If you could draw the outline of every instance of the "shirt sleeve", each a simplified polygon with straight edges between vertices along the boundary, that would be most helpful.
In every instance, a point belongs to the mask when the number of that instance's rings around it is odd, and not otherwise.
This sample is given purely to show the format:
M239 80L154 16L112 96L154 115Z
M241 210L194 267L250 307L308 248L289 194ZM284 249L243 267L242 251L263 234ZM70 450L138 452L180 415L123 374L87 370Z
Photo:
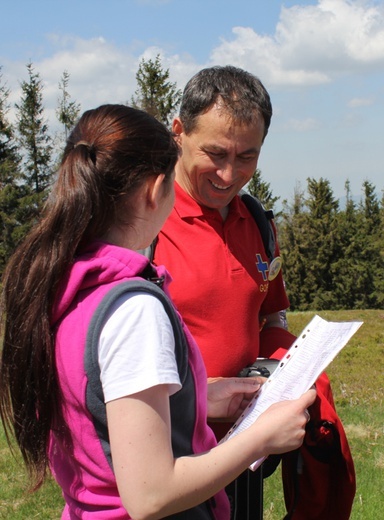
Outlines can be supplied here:
M113 306L100 335L98 349L98 357L101 373L101 380L104 396L106 402L136 393L161 384L168 385L170 395L177 392L181 387L175 356L175 343L172 325L161 302L151 294L133 292L119 298Z

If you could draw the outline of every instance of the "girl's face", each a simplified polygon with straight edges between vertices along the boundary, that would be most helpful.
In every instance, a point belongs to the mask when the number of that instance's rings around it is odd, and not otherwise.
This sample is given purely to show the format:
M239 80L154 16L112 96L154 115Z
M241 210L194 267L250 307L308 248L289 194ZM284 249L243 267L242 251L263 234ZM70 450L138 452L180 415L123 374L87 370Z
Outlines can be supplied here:
M148 179L147 183L142 186L132 201L132 197L125 199L126 208L122 203L120 209L120 222L110 226L108 230L101 238L106 241L119 246L134 250L139 250L147 248L152 242L158 234L173 208L175 196L174 189L174 184L175 174L173 172L166 181L163 174ZM128 213L132 214L132 206L134 202L134 218L124 222L124 210Z
M156 232L153 238L155 238L160 231L172 210L174 205L175 199L174 183L175 177L175 172L172 172L171 177L167 179L163 178L159 199L157 211L155 213L156 222L155 223L155 228Z

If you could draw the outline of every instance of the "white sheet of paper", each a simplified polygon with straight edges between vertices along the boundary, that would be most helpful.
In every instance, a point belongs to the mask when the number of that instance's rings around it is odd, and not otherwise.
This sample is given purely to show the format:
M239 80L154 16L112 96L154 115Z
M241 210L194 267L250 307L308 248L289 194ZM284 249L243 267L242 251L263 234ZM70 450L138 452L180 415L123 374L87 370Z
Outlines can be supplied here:
M298 398L312 386L316 380L364 322L329 322L316 315L304 329L282 359L273 373L263 386L257 397L253 400L221 442L226 440L239 433L250 426L258 417L263 412L273 403L280 401ZM251 465L250 469L255 470L263 462L264 457Z

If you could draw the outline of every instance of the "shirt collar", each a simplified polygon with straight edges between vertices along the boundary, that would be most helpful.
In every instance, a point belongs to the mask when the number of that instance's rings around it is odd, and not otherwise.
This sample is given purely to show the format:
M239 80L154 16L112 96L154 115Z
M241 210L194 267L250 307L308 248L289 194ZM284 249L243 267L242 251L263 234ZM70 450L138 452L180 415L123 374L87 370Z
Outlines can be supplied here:
M175 181L175 189L176 197L174 209L180 218L184 219L190 217L212 216L219 212L213 209L203 207L197 202ZM239 196L236 196L231 202L229 206L229 213L233 217L247 218L250 216L245 206L241 201Z

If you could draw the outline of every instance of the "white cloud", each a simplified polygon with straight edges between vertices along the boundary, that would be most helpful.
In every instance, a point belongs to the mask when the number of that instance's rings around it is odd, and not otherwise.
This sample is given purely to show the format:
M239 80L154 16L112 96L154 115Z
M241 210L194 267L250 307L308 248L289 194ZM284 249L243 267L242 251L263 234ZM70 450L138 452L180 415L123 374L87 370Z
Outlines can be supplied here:
M33 68L39 75L43 83L43 96L46 114L51 123L55 123L55 110L60 93L58 85L64 71L68 71L70 75L68 90L72 100L81 103L82 111L106 103L116 103L129 101L136 87L137 59L127 50L117 48L102 38L97 38L86 40L76 37L51 35L50 39L55 47L55 52L48 58L33 62ZM11 86L10 102L19 102L21 93L19 82L23 80L29 81L25 65L14 64L12 68L6 67L3 72Z
M328 82L340 74L366 70L368 68L382 70L384 63L384 7L382 3L377 4L367 0L319 0L317 5L303 6L297 5L290 8L282 8L274 36L261 36L251 28L237 27L233 29L234 39L230 41L223 39L220 45L214 49L211 55L211 61L217 63L233 63L252 71L256 71L267 83L277 85L310 85Z
M55 112L60 94L58 85L65 70L70 74L68 90L72 100L81 104L82 111L92 108L105 103L129 103L137 88L136 75L141 59L155 59L159 53L163 68L170 70L170 81L176 82L178 88L182 88L190 77L201 68L190 55L167 54L162 48L153 46L146 48L139 56L135 52L141 44L136 42L129 48L119 48L100 37L88 40L68 35L63 36L51 33L48 38L53 48L53 53L47 58L32 62L34 71L38 73L43 83L43 98L46 116L49 120L52 126L57 124ZM26 64L14 62L4 65L3 74L11 93L8 101L12 104L20 102L21 91L20 82L28 79ZM15 109L10 111L10 119L15 120Z
M52 51L49 57L32 63L44 82L44 101L50 121L55 122L54 112L59 94L58 85L64 69L70 73L69 90L73 100L80 103L83 110L108 102L125 102L130 100L136 89L136 74L141 58L153 59L160 53L163 66L170 70L170 78L181 89L191 76L205 65L231 63L256 73L268 87L285 85L312 86L331 82L340 74L367 73L367 68L383 70L384 62L384 5L370 0L321 0L315 5L297 5L290 8L282 8L279 21L273 35L261 35L249 27L234 27L232 40L223 40L212 52L208 64L198 64L191 55L174 53L165 47L157 46L145 47L143 42L135 41L126 47L119 47L102 37L87 40L78 37L53 34L48 36ZM20 81L28 78L24 63L4 62L3 73L11 90L10 103L20 101ZM314 120L296 121L292 126L299 132L301 127L313 128ZM369 101L355 97L348 105L353 108Z
M266 83L278 85L286 84L297 85L310 85L328 82L329 80L328 76L320 71L307 70L302 66L293 67L285 66L283 58L283 49L276 39L268 36L259 36L253 29L249 28L235 27L232 31L236 37L235 40L230 42L222 41L221 45L214 50L211 55L211 60L213 63L224 64L231 63L248 70L255 71Z
M69 90L73 98L81 99L86 108L107 102L124 102L131 96L132 89L135 84L136 60L126 51L119 49L107 42L102 38L96 38L89 40L85 40L78 38L73 38L62 42L61 47L51 58L41 61L36 67L46 83L45 90L47 101L50 97L58 95L58 83L65 69L70 73L70 83Z
M284 130L287 131L292 130L296 132L306 132L318 129L320 126L320 122L313 118L307 118L303 119L290 119L284 126Z
M374 102L375 101L371 98L354 98L350 100L349 99L348 106L352 108L356 108L364 106L371 106Z

